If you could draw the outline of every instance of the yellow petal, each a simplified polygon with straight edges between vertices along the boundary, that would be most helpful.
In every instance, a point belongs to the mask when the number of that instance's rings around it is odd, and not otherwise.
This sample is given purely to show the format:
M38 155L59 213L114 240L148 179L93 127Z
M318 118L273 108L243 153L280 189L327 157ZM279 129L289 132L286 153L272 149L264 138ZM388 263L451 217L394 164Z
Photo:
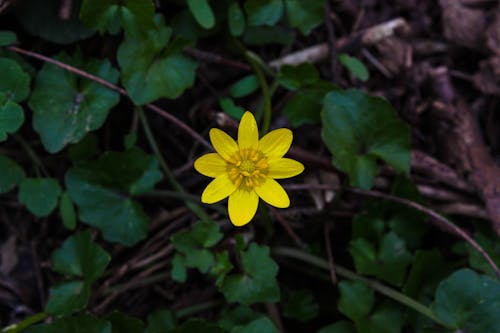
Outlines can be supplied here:
M217 202L227 197L235 191L237 187L233 183L229 178L227 173L224 173L211 181L205 189L202 194L201 201L209 204Z
M278 159L284 156L284 155L289 149L293 139L293 133L288 129L284 128L280 128L272 131L267 134L260 140L259 145L259 150L261 150L268 159Z
M202 156L197 159L194 163L194 168L200 173L206 176L215 178L220 175L226 172L227 162L223 159L216 153L210 153Z
M252 113L247 110L242 117L238 130L238 144L240 149L249 148L258 149L259 139L258 129L256 121Z
M262 198L266 202L271 205L280 208L285 208L289 206L290 202L289 198L287 194L281 185L273 179L267 178L260 186L253 188L260 198Z
M229 196L228 205L229 216L232 223L236 226L242 226L248 223L254 216L256 212L258 204L258 198L257 194L253 190L249 191L241 189L238 189Z
M210 139L214 148L219 155L227 161L234 163L234 155L239 151L238 146L236 142L227 134L221 130L216 128L212 128L209 133Z
M295 176L303 172L304 168L303 164L295 160L287 158L283 158L276 160L269 162L269 169L268 176L272 178L279 179L287 178Z

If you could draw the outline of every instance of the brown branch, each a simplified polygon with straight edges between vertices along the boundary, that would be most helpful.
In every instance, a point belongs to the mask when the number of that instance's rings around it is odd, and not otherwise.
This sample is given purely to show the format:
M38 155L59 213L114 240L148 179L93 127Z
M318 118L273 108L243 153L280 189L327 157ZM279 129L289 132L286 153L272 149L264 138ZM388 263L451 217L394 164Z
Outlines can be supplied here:
M117 92L124 96L128 96L126 90L105 80L80 69L43 55L38 53L22 49L16 46L10 46L6 48L11 51L31 57L45 62L53 64L68 71L85 78L93 81L107 88ZM151 103L144 106L153 111L179 127L200 143L212 151L212 146L200 135L194 130L186 124L168 112Z

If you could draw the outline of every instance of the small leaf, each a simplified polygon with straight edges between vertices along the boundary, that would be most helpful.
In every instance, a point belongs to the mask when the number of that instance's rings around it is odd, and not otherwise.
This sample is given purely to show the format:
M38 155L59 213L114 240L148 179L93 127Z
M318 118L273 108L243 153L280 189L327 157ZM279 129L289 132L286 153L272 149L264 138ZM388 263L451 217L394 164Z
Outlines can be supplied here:
M324 6L325 0L311 0L307 1L301 0L285 0L286 9L290 24L292 26L299 29L304 35L308 35L317 26L322 23L324 16Z
M84 0L80 10L80 17L85 24L89 27L97 30L101 33L108 32L111 34L117 34L120 30L120 28L124 28L125 32L130 35L136 35L153 27L153 18L155 10L154 3L150 0Z
M175 43L169 42L171 34L171 28L165 26L161 16L157 16L155 20L156 28L148 31L147 37L138 39L130 37L126 38L119 48L117 57L122 71L122 82L135 104L142 105L153 101L161 97L172 98L177 98L188 88L192 86L194 82L197 63L189 58L185 57L175 45Z
M338 305L339 311L354 321L356 321L368 315L371 311L374 305L374 292L364 283L360 281L341 281L338 286L340 293L340 297Z
M320 329L317 333L356 333L356 329L352 323L347 321L342 320L327 326Z
M230 87L230 93L234 98L238 98L246 96L256 91L259 86L259 83L257 78L255 75L251 74L252 75L248 75L243 78L239 80Z
M115 311L105 317L106 320L111 323L113 333L136 333L144 331L144 323L140 319L133 317L129 316L117 311Z
M20 102L24 100L28 97L30 90L30 83L31 79L30 77L15 60L7 58L0 57L0 73L2 73L2 80L0 80L0 93L3 93L4 97L0 99L0 105L4 104L6 100L16 102Z
M17 43L17 37L15 33L11 31L4 30L0 30L0 47L5 46L11 45Z
M68 19L64 18L60 16L61 6L60 0L46 0L42 1L36 0L24 0L15 5L15 12L18 20L27 31L32 35L39 36L45 40L60 44L69 44L89 37L95 33L78 20L78 14L81 4L81 0L74 0L72 4Z
M184 283L186 281L187 277L187 271L184 256L180 255L181 254L176 253L173 258L172 263L171 276L173 280L180 283Z
M60 199L59 208L59 212L63 222L63 225L69 230L74 230L76 227L76 213L71 198L67 192L63 192Z
M146 237L148 221L147 217L139 204L134 201L131 197L132 192L138 194L150 191L153 187L162 177L157 160L153 157L146 154L137 147L123 152L108 152L98 160L82 162L76 167L71 168L67 173L65 178L68 191L73 201L79 207L79 216L81 221L102 230L104 238L110 241L120 242L125 245L132 245Z
M84 309L87 305L90 294L90 288L84 281L74 281L61 284L51 288L48 302L45 309L47 313L54 315L59 315L61 316L70 314Z
M215 19L214 14L208 0L187 0L188 7L198 23L205 29L212 29L215 25Z
M485 233L477 232L473 235L478 244L482 246L485 250L491 257L496 264L500 266L500 241L496 235L492 233L489 234ZM495 273L492 268L478 251L468 244L467 245L467 249L469 261L470 266L475 269L487 274L495 278Z
M38 217L43 217L47 216L56 208L59 197L61 193L61 188L57 180L52 178L26 178L21 182L19 192L19 201L27 207L29 211Z
M292 291L287 298L286 302L284 304L283 313L286 317L291 318L297 319L300 321L305 322L310 320L318 316L319 311L319 307L314 298L313 294L308 290Z
M244 6L248 19L248 24L252 26L265 25L273 26L279 21L282 16L283 12L283 4L282 0L247 0Z
M410 162L410 135L408 127L398 118L396 112L388 102L381 98L371 96L359 90L331 91L324 99L322 114L322 138L333 156L333 163L341 170L349 175L351 183L364 189L368 189L372 187L375 174L377 173L377 159L382 159L392 166L398 171L408 173Z
M174 246L177 250L183 253L187 253L191 251L195 248L208 248L213 246L218 243L223 236L217 223L212 221L208 222L201 221L194 224L191 230L178 232L172 235L171 239Z
M369 73L367 68L366 67L358 58L350 56L347 54L343 53L338 56L338 58L340 63L348 69L351 73L353 75L362 81L365 81L369 79Z
M92 236L89 230L72 236L67 239L60 248L53 252L52 257L52 266L53 270L63 274L72 275L84 278L86 282L91 283L98 279L104 271L111 258L107 252L99 246L92 242Z
M234 274L227 276L221 288L224 295L229 302L236 302L247 305L259 302L277 302L280 298L280 293L276 278L278 271L278 266L271 258L269 252L269 248L265 246L260 246L252 243L246 252L241 252L241 258L244 274Z
M484 275L480 275L469 269L462 269L455 272L446 279L441 282L436 292L435 300L431 310L444 322L458 330L470 333L500 332L500 317L497 315L500 310L500 283L496 280Z
M296 66L286 65L282 66L278 74L277 79L280 84L286 88L290 90L296 90L300 88L309 86L314 84L319 81L319 72L313 64L308 62Z
M228 10L228 23L230 32L232 36L240 36L243 34L245 27L245 18L243 10L240 7L238 1L234 1L229 5Z
M0 142L5 141L9 134L17 133L16 132L22 125L24 121L24 115L22 107L18 104L10 100L5 100L5 94L0 93Z
M361 319L355 323L358 333L378 333L382 332L387 333L401 333L401 331L405 322L403 315L403 313L400 308L394 305L388 303L384 304L376 308L372 314L368 317Z
M25 177L25 173L23 169L15 162L6 156L0 155L0 193L5 193L10 191L22 181Z
M254 311L249 307L240 305L233 308L226 307L222 310L218 321L218 325L224 329L230 332L235 327L240 325L244 325L248 324L257 319L258 319L262 316Z
M245 111L245 109L239 106L237 106L231 98L222 98L219 100L219 104L223 110L225 112L229 115L236 119L240 120L243 115Z
M234 268L230 261L228 251L224 251L220 253L216 253L215 258L215 263L211 270L211 274L216 276L216 286L220 288L222 286L226 276Z
M60 151L68 144L78 142L89 132L101 128L110 111L119 102L119 94L92 81L80 77L59 67L47 63L38 73L34 90L28 104L34 110L33 125L34 129L39 133L43 144L48 152L53 153ZM118 71L112 67L109 61L93 60L84 61L79 54L71 57L63 53L56 57L56 59L82 69L100 77L112 83L116 83L119 75Z
M279 333L279 331L274 324L269 318L265 317L261 317L261 318L253 320L253 321L247 324L234 327L231 331L231 333Z

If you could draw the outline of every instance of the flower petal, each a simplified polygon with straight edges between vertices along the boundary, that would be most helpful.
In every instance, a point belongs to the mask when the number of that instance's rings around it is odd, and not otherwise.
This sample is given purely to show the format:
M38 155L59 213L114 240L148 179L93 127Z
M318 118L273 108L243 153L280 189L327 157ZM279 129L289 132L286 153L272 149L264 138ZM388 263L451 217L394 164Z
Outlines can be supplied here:
M226 172L227 162L221 158L219 154L215 153L210 153L202 156L197 159L194 163L194 168L200 173L206 176L215 178L220 175Z
M239 125L238 132L238 144L240 149L249 148L258 149L259 141L259 136L257 124L255 119L252 113L247 110L242 117Z
M269 169L268 176L272 178L279 179L287 178L295 176L303 172L304 168L303 164L295 160L287 158L283 158L276 160L269 162Z
M217 202L225 198L231 194L236 190L236 187L230 179L227 173L223 173L209 183L205 189L202 194L201 201L209 204Z
M229 162L234 163L234 155L239 151L238 146L236 142L227 134L223 131L216 128L212 128L209 133L210 139L213 146L217 153L224 159Z
M289 198L287 194L281 185L273 179L267 178L260 186L253 188L260 198L262 198L266 202L271 205L280 208L285 208L289 206L290 202Z
M284 128L280 128L272 131L267 134L260 140L259 145L259 150L261 150L268 159L277 159L283 157L284 155L289 149L293 139L293 133L288 129Z
M240 189L238 189L229 196L228 205L229 216L232 223L236 226L242 226L248 223L254 216L256 212L258 204L258 196L253 190L251 191Z

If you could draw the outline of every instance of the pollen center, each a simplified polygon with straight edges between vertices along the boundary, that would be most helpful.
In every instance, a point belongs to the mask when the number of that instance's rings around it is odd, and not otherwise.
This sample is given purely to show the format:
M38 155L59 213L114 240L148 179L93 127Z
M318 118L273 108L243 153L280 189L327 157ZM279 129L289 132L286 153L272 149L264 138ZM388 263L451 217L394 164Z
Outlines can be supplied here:
M264 181L268 171L268 166L267 159L263 153L254 149L242 149L233 156L234 163L229 163L227 169L229 177L234 184L239 188L250 191L255 187L260 185Z

